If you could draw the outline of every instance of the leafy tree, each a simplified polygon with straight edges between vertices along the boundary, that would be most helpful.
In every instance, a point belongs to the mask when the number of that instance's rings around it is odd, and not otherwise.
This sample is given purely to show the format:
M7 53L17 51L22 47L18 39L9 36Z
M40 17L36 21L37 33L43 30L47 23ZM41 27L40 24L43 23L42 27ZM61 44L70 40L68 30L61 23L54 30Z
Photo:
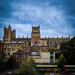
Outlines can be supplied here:
M64 42L61 43L60 48L61 52L64 56L66 59L66 63L69 64L74 64L75 66L75 57L74 59L75 55L75 37L73 37L70 41Z
M9 56L11 57L7 60L6 65L8 68L13 68L15 65L15 61L16 63L14 56Z
M5 67L5 63L4 59L0 56L0 71L4 69Z
M33 58L31 57L30 56L29 61L30 65L33 67L35 67L35 62Z
M66 60L64 56L61 54L61 56L59 58L58 63L58 67L60 68L64 67L62 66L66 64Z
M57 49L54 47L48 47L47 50L49 51L53 51Z
M36 72L34 67L32 67L28 60L25 60L22 64L20 70L20 75L36 75Z
M58 51L60 50L54 47L48 47L47 50L50 51Z

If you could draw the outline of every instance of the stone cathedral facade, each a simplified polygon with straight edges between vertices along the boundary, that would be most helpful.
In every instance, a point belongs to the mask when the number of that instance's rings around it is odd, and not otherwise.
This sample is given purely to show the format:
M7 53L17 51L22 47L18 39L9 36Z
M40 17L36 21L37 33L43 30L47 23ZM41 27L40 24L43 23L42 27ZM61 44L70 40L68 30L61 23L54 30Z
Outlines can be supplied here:
M17 39L16 36L16 30L12 30L11 25L10 27L10 24L8 28L4 27L4 31L3 42L0 43L0 51L1 49L0 53L6 58L7 58L11 55L15 54L16 52L20 52L21 50L26 53L26 52L37 51L41 51L39 50L43 51L47 51L47 48L50 47L54 47L58 49L59 49L61 41L62 42L69 41L70 40L70 36L65 38L63 36L60 38L56 37L58 38L53 38L55 37L51 38L50 37L48 38L44 37L46 38L41 38L40 26L36 27L32 26L31 38L27 38L29 37L25 38L24 37L22 38L18 37Z

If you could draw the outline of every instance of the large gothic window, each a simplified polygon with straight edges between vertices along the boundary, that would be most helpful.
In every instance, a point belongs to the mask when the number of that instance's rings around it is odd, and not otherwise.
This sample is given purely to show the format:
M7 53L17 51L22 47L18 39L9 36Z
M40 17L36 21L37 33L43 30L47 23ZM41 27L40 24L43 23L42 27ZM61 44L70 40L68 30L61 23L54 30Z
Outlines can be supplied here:
M34 43L36 46L38 44L36 40Z

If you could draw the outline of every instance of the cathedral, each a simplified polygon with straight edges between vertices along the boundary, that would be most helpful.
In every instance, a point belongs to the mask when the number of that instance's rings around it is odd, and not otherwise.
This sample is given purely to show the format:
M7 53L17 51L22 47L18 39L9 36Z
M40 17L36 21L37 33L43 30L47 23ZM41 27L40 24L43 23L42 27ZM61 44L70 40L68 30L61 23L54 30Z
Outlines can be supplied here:
M62 42L69 41L70 40L70 36L65 38L65 37L62 36L61 38L57 38L59 37L55 38L54 37L52 38L49 37L49 38L44 37L46 38L41 38L40 28L40 24L38 27L34 27L32 24L32 27L31 38L27 38L29 37L25 38L24 37L22 38L18 37L17 39L16 36L16 30L12 30L11 26L9 24L8 28L4 27L4 31L3 42L0 42L0 51L1 49L0 54L2 54L5 58L9 58L9 56L14 54L18 52L20 52L20 56L23 55L21 56L26 55L24 57L27 57L26 54L28 51L28 53L32 51L38 51L39 53L40 49L42 51L47 51L48 46L49 47L53 47L57 49L59 49L61 41ZM24 54L21 54L22 53Z

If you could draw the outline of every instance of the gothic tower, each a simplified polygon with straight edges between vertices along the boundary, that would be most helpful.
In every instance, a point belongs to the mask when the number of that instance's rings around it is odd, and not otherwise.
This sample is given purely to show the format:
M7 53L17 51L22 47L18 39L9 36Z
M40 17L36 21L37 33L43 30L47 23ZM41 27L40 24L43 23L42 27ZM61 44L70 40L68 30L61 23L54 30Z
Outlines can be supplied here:
M11 28L10 23L8 28L4 27L4 31L3 42L11 42L13 37L14 39L15 37L15 33L16 31L15 30L11 31Z
M35 45L36 43L36 45L40 44L40 25L37 27L33 27L32 25L32 29L31 38L31 45Z

